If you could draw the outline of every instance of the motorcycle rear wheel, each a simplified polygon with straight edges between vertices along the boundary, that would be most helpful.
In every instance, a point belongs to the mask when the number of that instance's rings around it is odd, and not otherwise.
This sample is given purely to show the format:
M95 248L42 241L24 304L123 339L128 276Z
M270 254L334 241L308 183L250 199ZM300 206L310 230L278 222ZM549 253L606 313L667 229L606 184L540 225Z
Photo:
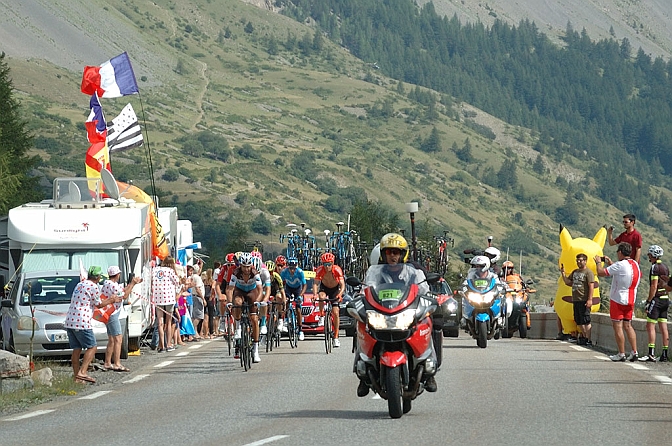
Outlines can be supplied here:
M402 392L401 371L400 367L395 367L393 368L386 368L386 389L389 414L391 418L399 418L403 415L402 400Z
M488 332L487 327L487 322L485 321L479 321L477 327L478 331L477 336L477 346L481 348L486 348L487 346L487 336Z

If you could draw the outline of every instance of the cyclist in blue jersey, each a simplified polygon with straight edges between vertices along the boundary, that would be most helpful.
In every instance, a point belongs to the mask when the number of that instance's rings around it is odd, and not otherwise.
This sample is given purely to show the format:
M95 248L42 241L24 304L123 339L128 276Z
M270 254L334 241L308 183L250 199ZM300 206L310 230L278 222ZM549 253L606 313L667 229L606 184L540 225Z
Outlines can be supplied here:
M244 299L250 306L250 319L252 323L252 336L254 341L253 352L253 362L258 363L260 359L258 351L259 335L259 328L256 302L261 302L262 298L262 284L259 273L253 268L253 257L248 253L242 253L239 258L239 264L241 265L234 270L226 290L227 299L228 303L232 303L237 306L242 305ZM241 308L234 308L232 312L236 325L235 339L240 339L241 335L241 329L239 323L241 316Z
M285 286L285 294L289 304L292 299L296 302L297 312L296 310L298 327L301 327L302 321L302 315L300 309L304 299L302 297L306 290L307 284L303 270L298 267L298 259L294 257L287 258L287 267L282 270L280 274ZM304 334L302 330L299 331L299 340L304 340Z

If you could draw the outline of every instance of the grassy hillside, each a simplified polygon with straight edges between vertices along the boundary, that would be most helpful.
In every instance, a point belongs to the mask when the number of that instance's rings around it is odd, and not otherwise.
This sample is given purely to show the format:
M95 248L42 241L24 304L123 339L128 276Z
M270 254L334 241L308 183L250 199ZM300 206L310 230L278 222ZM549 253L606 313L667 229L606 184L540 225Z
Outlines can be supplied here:
M212 222L231 214L247 222L261 212L274 224L272 234L253 236L267 244L277 241L288 222L305 222L317 233L347 219L347 209L329 211L325 204L330 195L340 195L336 188L360 187L368 199L375 200L398 212L405 223L404 202L419 201L418 225L421 237L432 237L446 228L456 240L455 255L466 247L483 246L489 234L498 247L504 239L523 239L534 247L524 255L524 274L538 281L538 300L547 301L556 291L558 248L556 210L565 200L568 184L578 186L590 180L590 169L605 167L566 157L559 163L551 154L541 156L547 171L538 174L531 169L539 154L532 149L538 137L525 129L512 127L464 104L437 95L433 108L407 98L413 87L380 76L373 67L353 58L347 51L324 40L321 50L301 51L301 44L315 39L311 24L299 24L277 14L235 0L143 1L95 0L86 4L122 28L124 46L114 39L119 32L107 28L99 31L110 39L103 58L83 61L82 65L96 65L126 49L130 54L143 96L101 101L109 121L130 101L147 126L156 182L165 204L197 203ZM82 124L88 114L88 98L79 92L82 71L69 68L75 61L18 58L8 51L13 81L33 132L43 138L35 152L46 160L41 170L48 179L56 175L83 175L87 143ZM580 222L569 228L574 236L591 236L604 224L617 224L625 210L614 209L587 195L577 202ZM227 139L232 155L225 163L207 153L196 157L184 153L180 138L207 130ZM113 156L112 169L117 176L145 187L150 183L146 149L138 149ZM498 173L505 159L514 161L522 201L487 184L486 176ZM429 154L417 149L435 128L439 133L441 150ZM70 25L85 38L93 24L79 15ZM656 242L666 247L664 236L642 226L645 244ZM469 139L473 160L467 164L455 154ZM181 173L176 181L166 181L161 178L170 169ZM63 41L62 48L72 48L72 41Z

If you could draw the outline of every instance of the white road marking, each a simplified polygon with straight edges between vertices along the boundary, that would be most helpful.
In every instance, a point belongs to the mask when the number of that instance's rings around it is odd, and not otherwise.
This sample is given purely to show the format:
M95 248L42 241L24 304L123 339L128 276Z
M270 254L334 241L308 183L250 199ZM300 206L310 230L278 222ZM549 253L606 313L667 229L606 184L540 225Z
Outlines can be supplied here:
M570 345L570 348L574 349L578 351L586 351L589 350L585 348L580 346L574 345Z
M122 383L127 384L134 383L139 381L151 375L147 374L140 374L142 375L138 375L128 380L124 381L122 381Z
M202 347L204 345L202 344L196 344L198 345L193 345L188 348L190 349L197 349Z
M595 356L596 359L598 359L606 361L611 361L611 360L608 356L598 355L600 356Z
M382 397L378 394L373 394L375 395L371 398L374 399L382 399Z
M626 364L633 368L637 370L649 370L649 368L643 365L635 363L629 363L631 364Z
M172 361L164 361L160 363L155 365L154 368L162 368L167 366L173 363L174 361L170 360Z
M21 415L9 418L5 418L4 421L16 421L20 420L34 417L42 415L56 411L53 409L51 410L40 410Z
M266 438L266 439L259 440L255 442L249 443L242 446L258 446L266 444L275 441L286 438L289 436L287 435L277 435L275 436Z
M672 384L672 378L671 378L668 376L663 376L657 375L653 377L655 378L663 384Z
M92 394L82 397L81 397L77 399L84 400L92 400L105 395L109 393L111 393L111 391L99 391Z
M175 355L177 357L181 357L186 356L191 352L181 352Z

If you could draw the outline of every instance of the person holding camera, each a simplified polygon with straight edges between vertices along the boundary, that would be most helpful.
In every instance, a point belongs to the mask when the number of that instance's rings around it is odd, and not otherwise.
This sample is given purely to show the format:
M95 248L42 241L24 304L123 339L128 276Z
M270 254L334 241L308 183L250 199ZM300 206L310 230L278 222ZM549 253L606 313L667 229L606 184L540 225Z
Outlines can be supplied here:
M610 246L613 246L623 242L626 242L630 244L632 248L632 253L631 258L640 263L641 250L642 246L642 235L634 228L636 218L634 214L625 214L623 218L624 231L615 239L613 237L613 231L614 227L610 226L607 230L608 242Z
M614 262L608 257L595 256L598 277L613 277L610 292L610 315L617 345L619 352L609 357L613 361L628 361L633 362L638 359L636 333L631 324L633 316L638 284L641 277L641 273L638 262L631 258L632 247L628 242L623 242L618 245L617 251L618 261ZM631 353L626 358L625 349L625 341L624 330L631 347ZM606 267L602 266L603 261L607 263Z

